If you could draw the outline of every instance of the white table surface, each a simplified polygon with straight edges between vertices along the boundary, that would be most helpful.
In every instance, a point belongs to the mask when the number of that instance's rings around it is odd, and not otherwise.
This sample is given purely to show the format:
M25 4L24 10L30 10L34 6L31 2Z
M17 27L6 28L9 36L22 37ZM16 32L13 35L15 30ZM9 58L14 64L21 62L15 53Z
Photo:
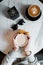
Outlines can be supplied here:
M34 1L34 0L23 0L21 1L21 0L13 0L14 1L10 0L10 3L6 1L5 1L5 3L3 3L4 2L4 0L3 1L2 3L0 3L0 51L4 52L5 49L6 49L6 47L9 44L4 40L3 35L4 32L5 32L5 30L10 29L10 27L12 24L17 23L18 20L22 18L24 19L25 22L23 26L18 26L19 29L23 29L27 31L30 32L31 39L30 40L29 50L31 50L33 54L37 53L39 51L43 48L43 4L37 0ZM20 8L23 7L23 5L27 5L27 4L29 5L29 4L37 4L40 8L42 12L42 14L41 16L40 19L37 20L35 21L30 21L30 20L27 20L22 16ZM3 10L9 6L9 7L12 7L14 4L18 10L20 14L20 17L18 19L14 20L9 19L4 15ZM7 2L7 3L6 2Z

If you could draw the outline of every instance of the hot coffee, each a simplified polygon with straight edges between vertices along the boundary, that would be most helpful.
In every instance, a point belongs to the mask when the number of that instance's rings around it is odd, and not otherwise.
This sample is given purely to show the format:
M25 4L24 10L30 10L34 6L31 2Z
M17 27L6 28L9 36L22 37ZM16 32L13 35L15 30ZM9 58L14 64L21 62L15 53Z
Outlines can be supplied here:
M37 17L40 13L40 9L37 5L33 5L29 7L28 10L28 14L32 17Z
M41 11L39 6L37 5L30 5L26 10L26 15L28 19L34 21L38 19L38 17L39 19L41 15Z

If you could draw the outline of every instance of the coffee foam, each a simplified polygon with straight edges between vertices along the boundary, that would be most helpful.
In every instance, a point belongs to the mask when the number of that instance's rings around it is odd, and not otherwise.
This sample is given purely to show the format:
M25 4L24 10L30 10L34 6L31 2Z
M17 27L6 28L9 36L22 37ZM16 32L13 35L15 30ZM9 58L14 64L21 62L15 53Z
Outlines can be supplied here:
M25 46L27 43L26 44L27 40L27 35L22 34L18 34L14 40L16 42L14 43L21 47Z
M33 17L35 17L39 15L40 14L40 10L39 6L35 5L31 5L28 9L28 14Z

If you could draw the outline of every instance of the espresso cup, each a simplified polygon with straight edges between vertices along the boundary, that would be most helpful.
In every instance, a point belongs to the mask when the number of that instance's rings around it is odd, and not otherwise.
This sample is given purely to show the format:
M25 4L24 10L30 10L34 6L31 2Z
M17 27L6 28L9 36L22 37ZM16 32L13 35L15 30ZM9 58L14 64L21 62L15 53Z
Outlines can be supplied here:
M40 18L41 14L41 11L39 6L37 5L30 5L26 10L26 14L27 18L33 21L38 20L36 19Z

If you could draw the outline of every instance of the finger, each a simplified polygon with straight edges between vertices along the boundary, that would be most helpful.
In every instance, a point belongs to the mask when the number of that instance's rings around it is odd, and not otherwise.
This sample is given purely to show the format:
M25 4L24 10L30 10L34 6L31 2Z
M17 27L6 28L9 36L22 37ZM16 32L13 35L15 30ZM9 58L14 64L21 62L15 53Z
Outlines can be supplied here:
M29 41L30 38L30 34L27 34L27 38Z
M30 51L24 51L26 56L29 56L30 55Z
M19 47L16 43L14 39L13 38L14 44L14 51L16 51L20 48Z

